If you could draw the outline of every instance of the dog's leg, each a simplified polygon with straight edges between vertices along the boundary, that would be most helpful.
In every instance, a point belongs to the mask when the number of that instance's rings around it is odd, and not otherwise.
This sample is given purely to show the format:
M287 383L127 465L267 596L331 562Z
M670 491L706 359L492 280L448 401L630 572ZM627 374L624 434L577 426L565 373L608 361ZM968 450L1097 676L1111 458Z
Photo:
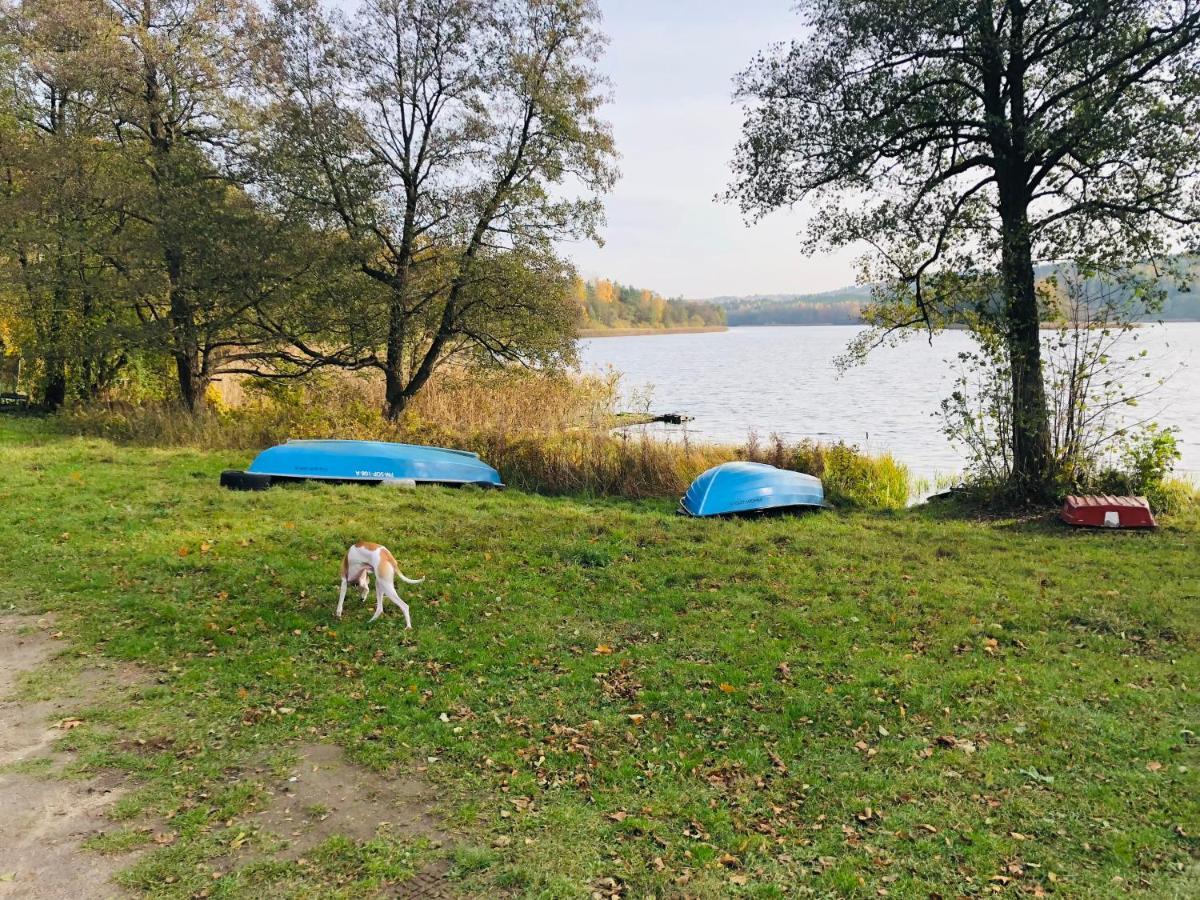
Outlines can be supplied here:
M357 582L361 600L365 602L370 592L369 573L369 569L364 568Z
M341 581L339 596L335 614L336 618L341 619L343 612L344 602L348 587L348 581L344 574Z
M369 622L374 622L382 615L384 607L384 583L377 571L376 576L376 606L375 611Z
M400 608L405 618L407 629L411 629L412 625L409 606L401 599L396 590L393 583L387 582L382 584L387 597ZM377 584L381 583L377 577Z

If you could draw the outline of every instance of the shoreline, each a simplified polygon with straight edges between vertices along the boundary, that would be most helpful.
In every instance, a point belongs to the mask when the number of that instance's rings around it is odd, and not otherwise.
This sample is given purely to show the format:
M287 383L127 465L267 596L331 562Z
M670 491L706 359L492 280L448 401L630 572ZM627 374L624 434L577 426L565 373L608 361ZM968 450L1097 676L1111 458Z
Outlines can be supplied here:
M584 339L612 337L645 336L679 334L710 333L716 333L728 331L731 326L696 326L690 327L655 328L650 327L642 328L638 327L605 329L582 329L579 333L579 338Z

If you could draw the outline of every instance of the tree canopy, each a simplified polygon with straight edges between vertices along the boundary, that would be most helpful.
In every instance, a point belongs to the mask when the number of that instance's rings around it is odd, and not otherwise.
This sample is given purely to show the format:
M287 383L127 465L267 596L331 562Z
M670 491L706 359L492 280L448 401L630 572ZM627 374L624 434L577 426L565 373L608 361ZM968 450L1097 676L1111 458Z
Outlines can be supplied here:
M329 365L378 370L387 384L387 413L394 416L447 358L556 364L571 356L578 316L570 294L573 271L554 249L560 238L597 238L602 195L614 180L612 137L599 115L606 93L593 65L604 44L593 0L367 0L350 19L314 0L281 0L268 10L249 0L7 0L0 8L0 236L0 320L7 346L19 348L40 399L51 405L101 395L134 358L171 371L181 405L198 412L214 379L237 373L289 378Z

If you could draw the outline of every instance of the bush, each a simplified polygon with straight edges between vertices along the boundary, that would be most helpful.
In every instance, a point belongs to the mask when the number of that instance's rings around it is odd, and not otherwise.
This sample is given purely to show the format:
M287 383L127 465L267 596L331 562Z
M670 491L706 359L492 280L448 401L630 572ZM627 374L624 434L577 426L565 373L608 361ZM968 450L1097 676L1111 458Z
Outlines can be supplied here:
M1169 476L1176 462L1181 456L1174 432L1151 426L1129 438L1120 455L1116 466L1100 471L1091 484L1084 485L1096 493L1145 496L1156 511L1169 512L1172 505L1177 506L1186 499L1186 482L1175 482L1168 488Z

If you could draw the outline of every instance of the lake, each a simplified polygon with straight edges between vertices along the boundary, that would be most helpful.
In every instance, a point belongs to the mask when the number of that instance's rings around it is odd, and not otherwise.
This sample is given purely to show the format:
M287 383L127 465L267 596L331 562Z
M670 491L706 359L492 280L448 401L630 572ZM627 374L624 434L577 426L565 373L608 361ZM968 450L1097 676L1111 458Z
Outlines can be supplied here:
M679 412L696 417L685 427L693 439L743 443L752 429L763 439L775 432L788 439L844 440L872 452L891 452L920 476L950 475L961 470L965 457L942 436L936 414L941 400L953 391L955 355L973 346L965 332L946 332L932 341L916 337L896 347L877 349L866 364L840 373L833 362L862 327L856 326L818 327L740 327L726 332L595 338L580 342L584 371L599 371L611 366L623 374L622 391L627 403L649 390L653 412ZM1177 428L1184 456L1177 470L1200 475L1200 323L1171 323L1136 329L1136 346L1143 347L1162 372L1175 372L1165 385L1139 406L1137 414ZM682 428L663 428L670 433L682 433Z

